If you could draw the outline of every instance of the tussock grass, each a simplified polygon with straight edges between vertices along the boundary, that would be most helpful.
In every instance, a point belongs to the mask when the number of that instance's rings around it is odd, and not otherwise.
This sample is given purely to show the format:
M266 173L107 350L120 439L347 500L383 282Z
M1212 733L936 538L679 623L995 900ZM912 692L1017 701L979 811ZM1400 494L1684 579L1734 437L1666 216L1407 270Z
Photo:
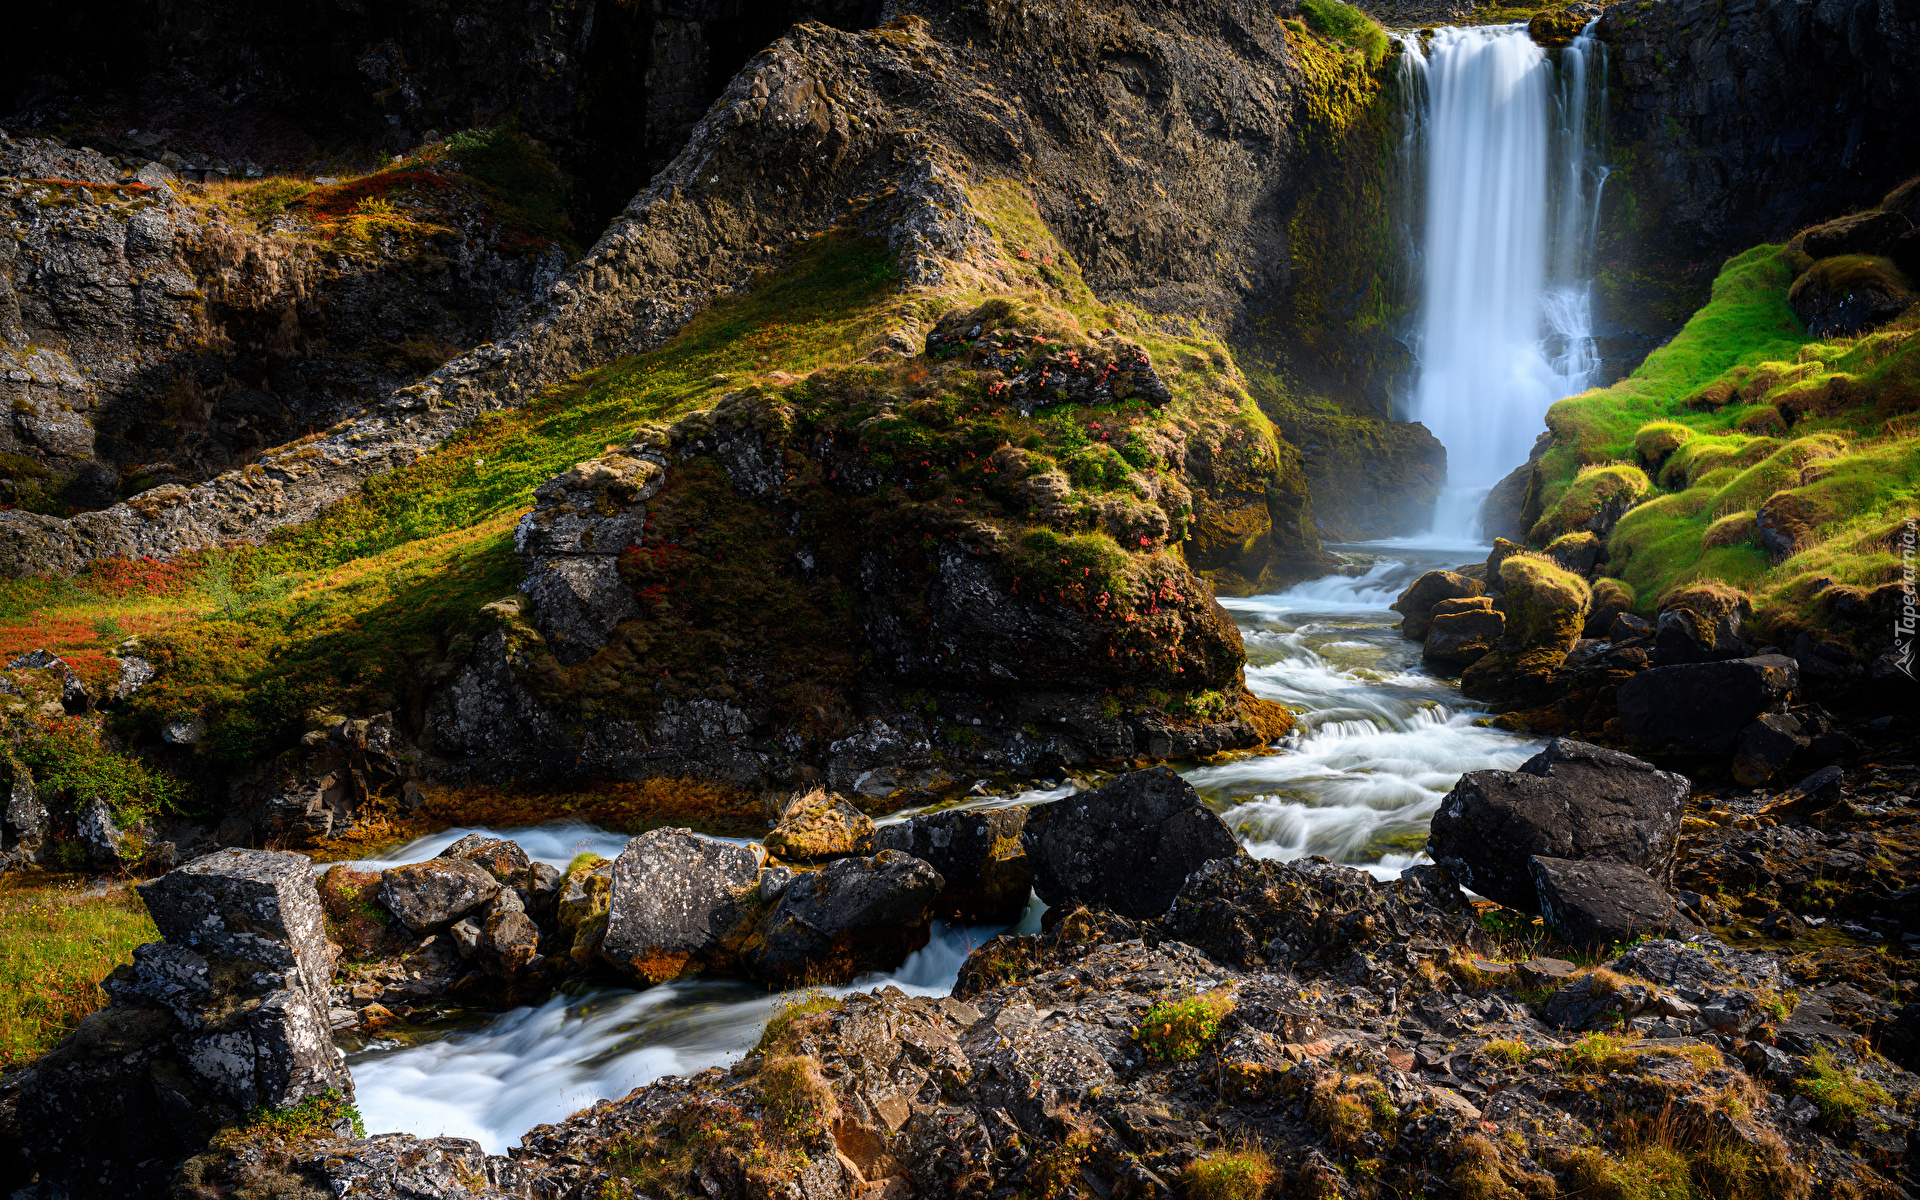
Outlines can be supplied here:
M1170 1063L1198 1057L1215 1038L1221 1019L1233 1008L1234 998L1226 991L1213 991L1179 1000L1162 1000L1152 1006L1134 1033L1149 1057L1159 1062Z

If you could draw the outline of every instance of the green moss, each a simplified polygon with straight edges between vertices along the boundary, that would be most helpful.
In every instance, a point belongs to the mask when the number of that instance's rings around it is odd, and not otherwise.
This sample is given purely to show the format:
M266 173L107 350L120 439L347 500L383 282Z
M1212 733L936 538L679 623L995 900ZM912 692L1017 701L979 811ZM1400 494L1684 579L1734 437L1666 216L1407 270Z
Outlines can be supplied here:
M1362 55L1369 67L1378 66L1385 59L1391 47L1391 42L1382 27L1363 11L1340 0L1303 0L1300 11L1307 26L1316 32L1338 41Z
M1563 535L1592 527L1609 511L1620 513L1640 501L1651 490L1651 482L1639 467L1624 463L1582 467L1572 482L1545 511L1530 533L1529 541L1535 544L1545 544Z
M1585 581L1543 555L1524 552L1508 556L1499 567L1507 616L1503 639L1514 646L1537 650L1553 650L1562 654L1571 649L1578 637L1591 601L1591 589Z
M1649 472L1656 472L1672 454L1694 436L1694 430L1673 421L1654 421L1642 426L1634 435L1633 443L1635 457Z

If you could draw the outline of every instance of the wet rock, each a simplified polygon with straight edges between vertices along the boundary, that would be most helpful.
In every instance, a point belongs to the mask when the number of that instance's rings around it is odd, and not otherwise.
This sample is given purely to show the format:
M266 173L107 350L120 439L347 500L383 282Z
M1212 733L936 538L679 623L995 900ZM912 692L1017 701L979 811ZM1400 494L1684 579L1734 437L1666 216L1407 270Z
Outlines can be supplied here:
M1747 787L1757 787L1766 783L1809 747L1811 739L1802 732L1800 720L1789 714L1763 713L1742 730L1735 745L1732 772L1736 781Z
M994 809L959 810L920 816L878 828L874 841L877 849L895 849L929 862L942 877L945 884L934 906L934 917L962 924L1002 924L1016 921L1029 903L1034 873L1021 836L1030 810L1023 806Z
M1792 659L1776 654L1719 662L1663 666L1640 672L1620 686L1616 703L1622 730L1631 738L1653 746L1712 752L1732 749L1741 731L1762 713L1784 710L1798 683L1798 669Z
M1665 934L1677 923L1674 899L1642 869L1627 864L1604 862L1578 862L1535 855L1529 862L1541 913L1550 932L1570 946L1593 949L1628 943L1641 934Z
M1099 789L1031 808L1021 837L1032 864L1035 892L1051 907L1075 900L1133 917L1157 917L1165 912L1191 873L1209 860L1235 857L1245 852L1218 816L1206 808L1190 784L1168 768L1158 767L1129 773Z
M802 980L841 984L866 971L894 967L927 942L932 906L942 887L942 878L928 862L895 850L883 850L870 858L838 858L819 870L801 873L785 887L774 911L765 917L741 954L750 973L771 984L789 984Z
M524 850L515 842L476 833L462 837L442 851L438 857L445 859L462 859L475 862L486 869L501 883L507 883L530 866L530 861Z
M1422 655L1424 661L1442 666L1465 667L1492 650L1500 640L1505 621L1505 615L1494 608L1490 597L1443 600L1434 608Z
M696 973L731 953L743 935L760 875L760 857L747 847L696 835L685 829L657 829L630 840L615 861L611 876L605 936L599 951L604 959L620 970L646 982L659 983Z
M334 1091L351 1100L353 1081L332 1041L327 1016L331 962L310 862L302 855L231 849L214 853L137 888L166 941L142 946L103 983L112 1003L94 1014L19 1080L18 1121L29 1169L51 1193L79 1198L160 1197L174 1165L199 1148L213 1131L261 1108L286 1107Z
M437 858L426 862L391 868L383 872L377 899L399 920L415 933L426 933L448 925L492 900L502 886L484 866L466 859Z
M1690 788L1688 780L1623 753L1565 739L1555 739L1515 771L1469 771L1443 801L1432 822L1428 852L1461 883L1488 899L1529 912L1540 911L1529 860L1535 855L1591 862L1615 862L1640 867L1662 885L1671 879L1680 820Z
M1391 606L1392 610L1402 614L1401 629L1404 637L1413 641L1424 641L1429 632L1435 607L1443 601L1481 596L1486 591L1481 582L1450 571L1437 570L1425 573L1409 586Z
M872 853L874 846L874 823L868 816L844 798L816 790L794 798L785 805L776 826L763 840L768 851L793 861L810 862Z

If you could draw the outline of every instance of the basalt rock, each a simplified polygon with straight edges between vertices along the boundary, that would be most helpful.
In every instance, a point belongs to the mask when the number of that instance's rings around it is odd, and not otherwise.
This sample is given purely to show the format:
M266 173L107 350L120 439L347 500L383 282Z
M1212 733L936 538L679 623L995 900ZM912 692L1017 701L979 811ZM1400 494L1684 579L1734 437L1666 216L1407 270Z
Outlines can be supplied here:
M1671 880L1681 817L1690 789L1689 780L1622 753L1566 739L1555 739L1516 771L1469 771L1443 801L1433 820L1427 851L1463 885L1492 900L1524 911L1538 912L1539 898L1528 860L1537 855L1561 859L1622 863L1643 869L1663 886Z
M425 862L391 868L383 872L378 895L380 901L399 921L418 934L442 928L490 902L501 891L501 885L483 865L467 859L436 858Z
M1104 787L1031 808L1021 836L1033 868L1034 890L1050 907L1076 901L1140 919L1164 914L1190 875L1206 862L1244 854L1228 827L1201 800L1190 784L1169 769L1163 767L1129 773Z
M162 1197L174 1166L201 1148L213 1132L259 1109L287 1107L334 1091L350 1101L354 1082L328 1032L328 987L332 965L309 861L301 855L230 849L211 854L138 888L166 941L142 946L102 984L112 1000L16 1081L15 1109L29 1170L38 1174L40 1186L77 1200Z
M800 873L784 888L773 911L765 916L740 954L749 973L771 984L788 985L804 980L840 984L868 970L891 969L928 942L931 911L944 881L929 863L896 850L883 850L870 858L838 858L819 870Z
M1019 807L962 810L924 815L879 827L874 833L875 848L897 850L927 861L941 876L944 884L933 909L936 918L965 925L1008 924L1018 919L1029 903L1034 870L1021 837L1030 809Z
M1641 868L1621 863L1572 861L1536 855L1530 859L1531 878L1538 898L1539 909L1549 931L1570 947L1598 949L1631 943L1638 935L1666 935L1676 924L1675 900Z
M699 971L731 956L744 937L763 857L748 847L696 835L685 829L657 829L630 840L613 865L601 957L623 972L649 983L667 982Z
M1798 683L1798 669L1793 659L1775 654L1726 661L1657 667L1637 673L1620 687L1617 702L1621 729L1630 737L1652 747L1672 747L1699 752L1720 752L1733 748L1742 730L1763 713L1784 710Z
M416 808L419 794L410 783L416 772L415 755L395 728L393 714L381 712L366 718L343 719L329 714L321 727L305 734L296 748L233 780L228 789L233 807L252 810L256 828L283 844L306 846L353 831L367 802L383 794L399 798L402 815Z

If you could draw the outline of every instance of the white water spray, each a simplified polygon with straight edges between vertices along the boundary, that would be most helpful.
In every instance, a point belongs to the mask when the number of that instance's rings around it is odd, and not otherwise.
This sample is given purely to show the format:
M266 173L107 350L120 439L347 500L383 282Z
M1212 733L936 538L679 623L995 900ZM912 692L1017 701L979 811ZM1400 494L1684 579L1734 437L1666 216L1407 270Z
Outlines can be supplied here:
M1525 459L1552 402L1589 387L1597 367L1590 328L1589 275L1595 212L1604 171L1596 163L1589 134L1594 85L1605 87L1602 48L1587 29L1553 61L1520 25L1439 29L1425 46L1417 37L1404 37L1403 77L1409 104L1410 142L1423 177L1422 268L1417 378L1411 399L1412 417L1425 423L1448 450L1449 477L1434 519L1435 536L1478 539L1480 504L1493 484Z

